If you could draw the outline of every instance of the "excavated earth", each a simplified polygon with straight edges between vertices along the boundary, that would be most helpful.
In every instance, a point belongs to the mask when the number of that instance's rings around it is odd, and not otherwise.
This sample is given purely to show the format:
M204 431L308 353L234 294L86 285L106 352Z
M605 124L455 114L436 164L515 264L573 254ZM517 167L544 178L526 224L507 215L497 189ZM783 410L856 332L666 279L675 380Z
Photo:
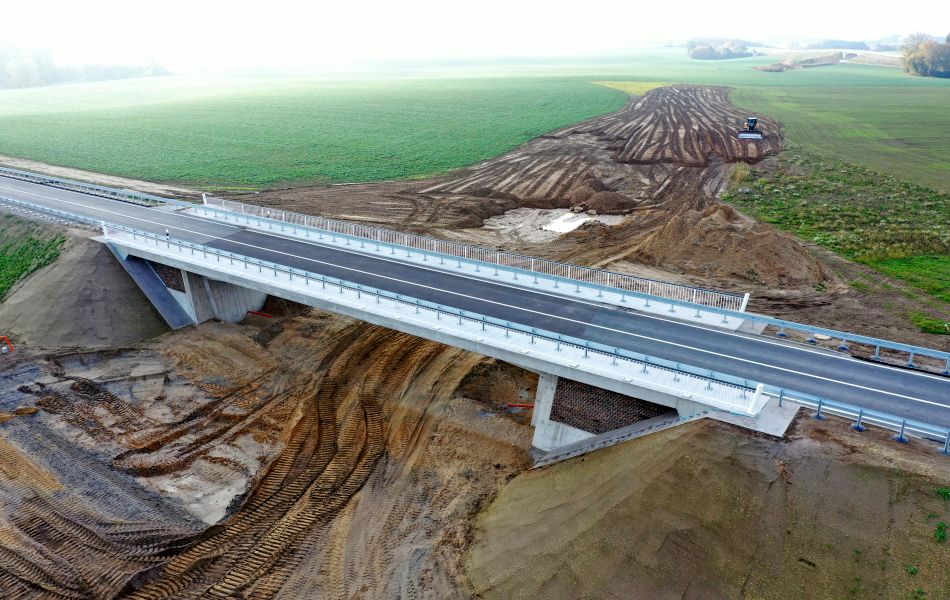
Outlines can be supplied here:
M24 282L0 309L22 336L51 325L0 363L0 598L300 598L628 597L635 589L650 597L770 597L765 568L810 599L821 584L838 593L852 544L874 565L892 552L886 581L871 576L870 565L854 571L880 598L903 588L899 563L914 561L933 598L946 591L943 548L923 551L934 519L949 516L931 490L950 483L945 463L924 461L913 467L904 447L888 447L883 434L855 442L842 423L799 428L790 445L703 422L530 474L530 412L513 406L533 402L537 376L471 353L272 299L264 312L237 325L209 323L148 339L165 329L91 243L72 240L64 258ZM768 137L758 144L734 139L745 114L730 103L725 88L674 85L632 100L623 110L542 137L500 157L433 180L268 191L246 199L254 203L368 222L669 279L747 290L774 314L929 343L890 318L882 300L857 295L840 280L853 267L735 211L717 199L737 162L756 162L781 149L781 129L773 120L759 119ZM550 242L533 244L482 224L509 211L572 208L620 217L618 224L589 223ZM130 310L109 318L108 304L117 289L130 299ZM828 536L811 538L807 517L834 524ZM898 551L895 536L911 536L920 552ZM86 279L75 278L77 260L92 266ZM807 567L821 574L804 579L794 569ZM57 281L76 293L58 294Z
M291 315L234 325L210 323L131 348L97 352L67 352L17 359L0 373L0 410L4 421L0 452L0 586L1 598L352 598L465 598L461 562L475 514L511 476L529 465L530 427L504 415L506 404L463 397L461 383L475 395L502 382L512 394L509 401L532 397L535 383L524 372L498 372L477 355L358 322L300 308Z

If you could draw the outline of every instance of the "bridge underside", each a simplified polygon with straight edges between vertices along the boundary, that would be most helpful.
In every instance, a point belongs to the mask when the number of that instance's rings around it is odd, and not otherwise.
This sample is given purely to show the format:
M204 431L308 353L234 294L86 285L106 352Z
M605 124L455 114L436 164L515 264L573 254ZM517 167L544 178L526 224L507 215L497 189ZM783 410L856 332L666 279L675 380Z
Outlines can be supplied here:
M229 322L238 322L245 318L249 311L257 311L265 304L268 293L214 279L177 267L170 266L131 255L109 242L109 248L166 321L171 328L176 329L214 319Z
M404 321L378 318L304 296L279 294L289 299L490 356L538 373L540 377L532 423L535 428L533 446L542 451L551 453L563 448L577 446L583 449L585 441L611 439L611 432L621 432L627 440L637 436L640 429L646 432L655 430L657 422L676 424L705 415L716 415L748 428L762 430L757 417L744 417L710 409L708 405L691 400L691 395L672 390L651 389L629 381L621 381L551 363L528 353L501 349L478 341L459 339L447 331L413 328ZM176 262L110 242L106 242L114 254L173 329L214 319L235 323L245 318L248 311L260 310L269 293L233 282L216 279L213 272L195 273L185 264L167 264ZM795 412L785 410L780 425L772 424L770 433L783 433Z

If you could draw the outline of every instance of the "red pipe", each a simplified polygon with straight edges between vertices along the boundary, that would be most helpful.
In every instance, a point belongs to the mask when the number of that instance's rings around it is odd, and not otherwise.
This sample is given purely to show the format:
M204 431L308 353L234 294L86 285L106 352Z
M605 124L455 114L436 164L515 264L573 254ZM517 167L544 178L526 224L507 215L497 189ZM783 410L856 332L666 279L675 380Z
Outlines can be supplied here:
M274 316L267 313L256 311L247 311L247 314L264 317L267 318L274 318Z
M534 408L535 404L513 403L508 403L507 406L511 408Z
M12 353L14 351L14 347L7 336L0 336L0 341L5 342L9 348L9 349Z

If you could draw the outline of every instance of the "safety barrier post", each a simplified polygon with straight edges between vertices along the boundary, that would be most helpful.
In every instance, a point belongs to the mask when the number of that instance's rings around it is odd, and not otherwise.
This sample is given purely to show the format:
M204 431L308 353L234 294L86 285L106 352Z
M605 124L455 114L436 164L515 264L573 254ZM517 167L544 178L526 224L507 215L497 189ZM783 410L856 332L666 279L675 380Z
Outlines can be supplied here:
M864 410L860 408L857 418L856 423L852 427L855 431L862 432L866 430L866 427L863 426L862 423L863 414Z
M898 442L903 443L907 443L909 442L908 438L904 435L906 428L906 420L901 420L901 426L899 434L894 439Z

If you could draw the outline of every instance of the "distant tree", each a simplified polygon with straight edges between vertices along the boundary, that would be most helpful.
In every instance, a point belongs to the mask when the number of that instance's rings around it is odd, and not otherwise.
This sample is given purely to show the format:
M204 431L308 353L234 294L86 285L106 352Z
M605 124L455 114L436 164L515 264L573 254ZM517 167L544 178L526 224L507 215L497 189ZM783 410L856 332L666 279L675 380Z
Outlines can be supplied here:
M923 33L916 33L906 37L901 47L903 54L902 58L905 71L924 76L941 77L950 77L950 42L939 43L932 37Z
M743 40L733 39L707 38L693 38L687 44L687 49L690 57L694 59L706 60L740 58L754 55L748 49L748 43Z
M928 60L930 68L930 75L936 77L946 78L950 77L950 43L934 43L928 49Z
M0 43L0 88L18 88L84 81L92 81L167 74L166 70L155 62L149 66L127 65L112 65L58 66L49 51L44 49L25 49Z

